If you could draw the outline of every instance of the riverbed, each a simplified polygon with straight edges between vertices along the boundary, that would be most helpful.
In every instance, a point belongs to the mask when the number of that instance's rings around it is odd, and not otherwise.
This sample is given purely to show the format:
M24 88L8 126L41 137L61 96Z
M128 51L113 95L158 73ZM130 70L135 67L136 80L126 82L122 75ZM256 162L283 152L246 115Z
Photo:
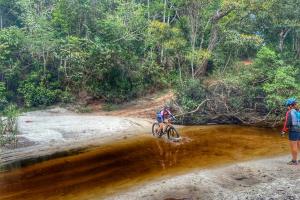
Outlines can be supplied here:
M179 130L183 138L181 142L176 143L167 141L165 138L154 138L148 133L141 134L133 138L125 138L120 141L109 144L102 145L85 151L78 154L50 160L33 164L20 168L13 168L5 172L0 173L0 199L12 200L23 199L101 199L110 196L114 194L123 192L132 187L164 177L170 177L184 174L192 171L218 167L249 160L274 156L283 155L288 153L288 147L286 139L280 137L277 130L238 126L196 126L192 127L186 127Z

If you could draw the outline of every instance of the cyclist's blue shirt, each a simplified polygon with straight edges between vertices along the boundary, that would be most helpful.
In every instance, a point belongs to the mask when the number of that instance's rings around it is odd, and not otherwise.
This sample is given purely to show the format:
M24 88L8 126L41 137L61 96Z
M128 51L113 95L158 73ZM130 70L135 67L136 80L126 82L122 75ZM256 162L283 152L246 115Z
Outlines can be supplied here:
M165 111L164 109L162 110L157 113L157 117L160 118L162 118L162 122L167 116L173 116L171 112L167 109Z

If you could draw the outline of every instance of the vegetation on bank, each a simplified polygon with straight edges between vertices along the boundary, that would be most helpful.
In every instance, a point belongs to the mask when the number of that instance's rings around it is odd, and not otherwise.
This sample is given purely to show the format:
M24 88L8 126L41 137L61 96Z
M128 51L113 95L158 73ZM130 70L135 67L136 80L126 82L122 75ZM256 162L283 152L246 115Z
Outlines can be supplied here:
M256 0L231 1L227 0L138 0L133 1L117 0L111 1L105 0L0 0L0 109L4 109L10 103L31 107L54 104L60 102L69 103L85 96L95 99L102 99L109 103L121 103L166 87L175 89L178 98L176 104L181 113L190 112L206 115L221 115L235 116L243 120L251 120L245 115L251 113L264 119L281 117L282 105L284 99L290 96L300 96L300 25L299 7L296 0L272 0L268 1Z
M17 140L17 122L18 110L15 105L10 105L5 108L5 110L0 115L0 148L8 144L15 144L16 146Z

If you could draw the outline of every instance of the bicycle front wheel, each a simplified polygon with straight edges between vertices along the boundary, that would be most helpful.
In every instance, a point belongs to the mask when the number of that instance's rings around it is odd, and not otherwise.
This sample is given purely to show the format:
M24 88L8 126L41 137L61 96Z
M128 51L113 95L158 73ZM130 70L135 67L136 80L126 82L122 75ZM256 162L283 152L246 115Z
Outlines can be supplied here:
M160 133L158 132L159 130L159 123L155 122L154 124L153 122L152 128L152 132L153 136L157 137L161 137Z
M174 127L170 127L168 130L167 135L168 135L168 139L176 139L180 138L180 136L178 132Z

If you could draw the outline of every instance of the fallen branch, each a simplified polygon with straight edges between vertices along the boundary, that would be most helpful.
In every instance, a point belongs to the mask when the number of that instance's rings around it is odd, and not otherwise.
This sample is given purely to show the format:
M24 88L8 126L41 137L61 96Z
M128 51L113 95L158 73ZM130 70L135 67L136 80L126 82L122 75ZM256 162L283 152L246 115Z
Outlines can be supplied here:
M207 101L211 101L211 99L207 99L203 101L197 106L198 107L194 110L186 113L179 114L181 115L176 115L177 117L180 116L184 116L185 115L194 113L200 110L200 109Z

